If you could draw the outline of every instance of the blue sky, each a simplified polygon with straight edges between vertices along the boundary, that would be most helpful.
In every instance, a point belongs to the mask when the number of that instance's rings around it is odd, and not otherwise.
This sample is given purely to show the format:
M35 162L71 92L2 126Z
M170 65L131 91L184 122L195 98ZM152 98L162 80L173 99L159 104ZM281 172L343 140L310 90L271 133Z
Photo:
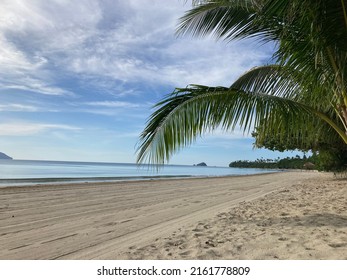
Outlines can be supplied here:
M262 46L249 40L229 43L217 42L213 39L200 39L188 37L177 38L174 33L179 17L192 6L189 1L132 0L128 1L112 0L69 1L65 0L1 0L0 8L0 150L17 159L31 159L118 162L135 162L138 137L152 111L151 107L176 87L184 87L189 84L202 84L214 86L229 86L232 81L249 68L269 62L273 51L271 46ZM253 150L253 139L239 131L232 133L216 131L199 139L191 146L182 150L171 158L171 164L192 164L204 161L209 165L227 166L230 161L241 159L271 158L289 155L261 150Z

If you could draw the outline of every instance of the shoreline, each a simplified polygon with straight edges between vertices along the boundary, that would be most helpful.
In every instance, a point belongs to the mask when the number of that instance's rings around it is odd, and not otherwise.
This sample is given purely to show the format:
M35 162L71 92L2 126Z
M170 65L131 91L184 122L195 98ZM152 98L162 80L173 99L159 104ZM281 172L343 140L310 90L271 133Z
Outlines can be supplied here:
M245 259L289 259L302 258L301 253L309 258L329 258L324 253L333 250L335 258L347 258L347 239L346 235L347 207L345 203L347 198L345 182L332 179L332 175L312 172L278 172L269 174L212 178L154 180L76 184L59 185L4 188L0 188L0 259ZM300 254L289 250L295 236L307 241L308 245L299 244ZM319 249L319 244L309 244L313 233L316 240L328 244L323 251ZM313 225L318 220L318 230L327 230L312 233ZM320 210L327 213L322 216L318 215ZM326 243L321 237L330 238ZM273 252L278 247L283 251ZM321 253L314 255L315 250Z
M145 176L123 177L67 177L45 178L34 178L12 179L0 179L0 188L17 187L27 187L39 185L41 186L58 185L64 185L69 184L73 185L77 184L100 183L107 183L126 182L139 181L154 180L169 179L194 178L195 176L182 175L176 176L167 175L163 176Z
M63 185L71 184L72 185L79 184L102 183L114 183L150 181L169 180L192 179L215 178L221 178L250 176L254 176L270 174L282 172L292 172L288 170L278 170L266 172L247 174L223 175L169 175L147 176L140 176L108 177L67 177L45 178L30 178L8 179L0 179L0 188L21 187L27 187L40 185L40 186ZM296 173L301 171L295 170Z

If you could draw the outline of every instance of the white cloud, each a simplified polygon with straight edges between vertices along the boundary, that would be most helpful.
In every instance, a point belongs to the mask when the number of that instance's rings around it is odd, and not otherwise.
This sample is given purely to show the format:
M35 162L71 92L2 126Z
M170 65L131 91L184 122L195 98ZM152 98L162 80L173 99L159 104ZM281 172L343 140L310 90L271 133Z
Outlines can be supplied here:
M149 113L149 109L148 109L151 105L147 102L140 103L134 102L123 101L113 100L99 100L101 101L78 102L69 102L65 104L70 108L66 111L85 113L107 116L112 116L112 122L123 118L130 119L139 118L143 119L144 114L142 113L145 111Z
M77 127L68 125L60 124L35 123L31 123L19 122L17 123L10 123L0 124L0 136L25 136L32 135L52 130L54 131L58 130L62 130L77 131L81 129Z
M261 49L256 49L247 43L235 43L228 45L208 39L175 38L174 32L179 17L190 7L190 3L185 6L178 1L169 5L165 1L155 0L146 2L142 0L120 1L42 1L6 0L1 2L0 9L2 16L0 20L0 71L2 88L27 90L47 94L64 95L72 92L55 84L58 76L54 71L62 71L95 84L99 82L106 88L113 89L114 83L107 84L107 80L125 83L144 83L156 85L184 86L190 83L217 85L229 85L239 75L250 67L261 64L268 55Z
M268 59L268 54L261 49L256 49L246 42L234 42L228 44L224 42L217 42L211 39L200 39L184 38L173 42L165 51L166 56L172 58L171 64L164 66L161 77L170 83L182 85L191 84L218 85L228 86L240 75L254 66L262 64Z
M13 103L11 104L4 104L6 105L1 104L0 107L0 111L6 111L11 112L9 111L30 112L36 112L39 110L38 107L36 107L31 105L27 105L21 104Z
M140 4L136 1L130 1L129 5L124 4L120 7L126 11L128 16L118 25L113 29L99 30L98 39L75 51L71 60L65 61L67 69L77 74L89 76L98 76L127 83L138 82L157 85L184 86L191 83L218 85L229 85L242 73L252 67L263 63L269 58L269 53L263 48L256 48L249 42L237 42L230 44L223 42L216 42L210 39L175 38L174 33L177 20L183 13L183 6L173 5L168 8L166 3L155 0L149 9L147 5Z
M33 36L28 44L34 45L40 49L49 46L51 49L56 50L61 48L65 49L74 45L79 44L89 37L93 31L95 26L100 20L102 15L98 1L87 0L81 1L52 0L48 1L36 0L37 1L13 0L1 0L0 11L2 15L0 21L0 29L19 39L20 34L24 38L29 36Z
M47 84L43 81L38 79L28 77L25 77L21 78L17 78L17 79L13 84L7 83L3 81L1 82L0 80L0 85L2 86L2 90L6 89L13 90L20 90L33 92L42 94L47 95L51 95L55 96L64 95L74 96L75 94L73 92L63 89L59 87L52 86Z
M51 68L58 66L55 60L61 51L63 55L67 49L78 46L86 40L94 31L94 27L99 21L101 15L99 12L98 3L94 1L48 1L3 0L0 4L0 11L1 15L0 24L0 84L3 89L13 89L30 91L52 95L58 95L71 94L71 92L56 85L56 75Z
M140 104L127 102L117 101L97 101L93 102L88 102L84 104L92 106L98 106L110 108L137 108L141 106Z

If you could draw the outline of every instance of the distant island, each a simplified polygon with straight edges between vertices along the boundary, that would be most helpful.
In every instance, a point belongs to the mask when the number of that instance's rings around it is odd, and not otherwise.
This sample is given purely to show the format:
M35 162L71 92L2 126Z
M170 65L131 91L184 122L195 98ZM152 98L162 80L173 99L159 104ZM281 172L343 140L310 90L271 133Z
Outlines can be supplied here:
M9 156L4 153L0 152L0 159L8 159L12 160L13 158Z
M206 166L208 165L204 162L202 162L195 165L194 163L194 166Z

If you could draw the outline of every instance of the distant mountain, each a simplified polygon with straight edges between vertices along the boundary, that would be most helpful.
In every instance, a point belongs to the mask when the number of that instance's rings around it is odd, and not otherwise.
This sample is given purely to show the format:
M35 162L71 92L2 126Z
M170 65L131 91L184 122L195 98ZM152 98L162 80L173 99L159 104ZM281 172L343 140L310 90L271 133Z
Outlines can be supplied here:
M202 163L199 163L195 166L206 166L208 165L204 162L200 162Z
M0 152L0 159L11 159L11 160L14 158L10 157L4 153Z

